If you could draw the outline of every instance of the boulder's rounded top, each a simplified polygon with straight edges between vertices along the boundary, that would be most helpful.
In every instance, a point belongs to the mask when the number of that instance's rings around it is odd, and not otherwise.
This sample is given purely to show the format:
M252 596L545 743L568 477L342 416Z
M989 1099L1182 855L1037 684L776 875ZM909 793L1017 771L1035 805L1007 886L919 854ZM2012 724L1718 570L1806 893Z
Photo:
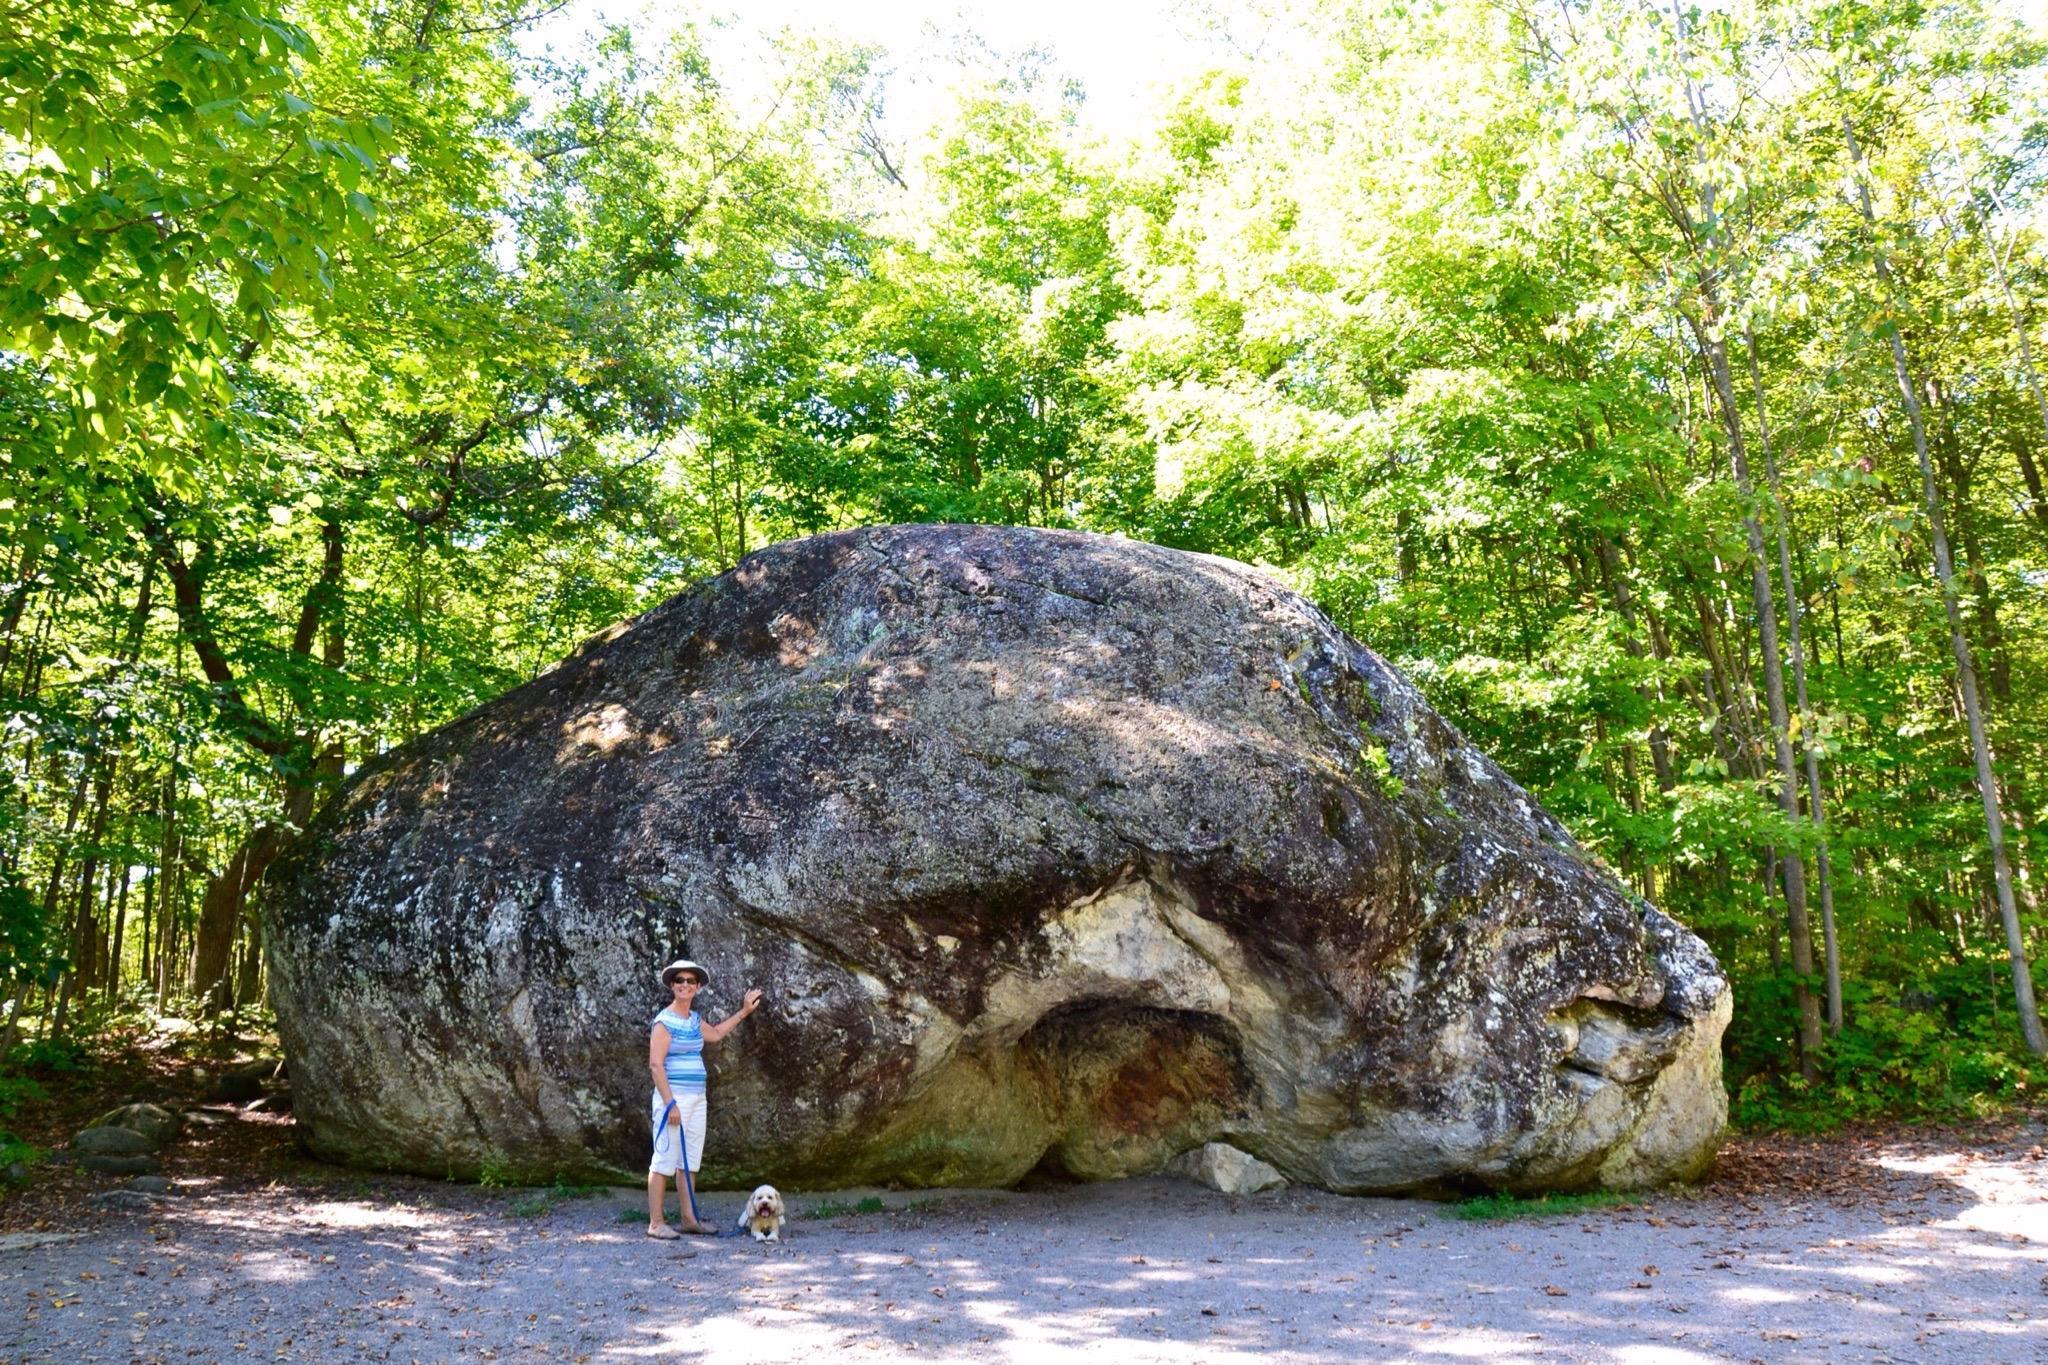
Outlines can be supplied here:
M871 918L894 918L877 900L932 922L1033 917L1152 859L1220 916L1364 944L1402 904L1424 894L1408 866L1425 847L1447 854L1475 822L1492 830L1494 854L1579 862L1561 827L1428 708L1405 680L1276 579L1234 562L1096 534L983 526L915 525L848 531L775 545L597 639L540 678L389 757L334 803L320 831L339 852L325 866L369 878L387 902L390 872L411 880L448 864L542 868L583 900L629 897L659 883L693 914L721 905L807 920L859 903ZM1482 851L1444 893L1473 895L1488 877Z

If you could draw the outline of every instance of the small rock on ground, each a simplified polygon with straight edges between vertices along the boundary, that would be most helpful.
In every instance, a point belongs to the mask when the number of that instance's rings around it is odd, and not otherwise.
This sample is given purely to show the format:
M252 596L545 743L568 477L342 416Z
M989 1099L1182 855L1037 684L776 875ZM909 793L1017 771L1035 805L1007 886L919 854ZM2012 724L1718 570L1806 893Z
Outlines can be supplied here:
M140 1134L158 1149L176 1137L180 1125L177 1113L157 1103L135 1102L123 1105L100 1117L94 1127L123 1129Z
M115 1126L93 1126L82 1130L72 1139L71 1148L74 1152L114 1156L136 1155L154 1152L160 1144L141 1133L131 1129Z
M89 1153L78 1158L77 1164L86 1170L105 1175L144 1175L153 1174L160 1168L156 1158L146 1154L109 1154Z

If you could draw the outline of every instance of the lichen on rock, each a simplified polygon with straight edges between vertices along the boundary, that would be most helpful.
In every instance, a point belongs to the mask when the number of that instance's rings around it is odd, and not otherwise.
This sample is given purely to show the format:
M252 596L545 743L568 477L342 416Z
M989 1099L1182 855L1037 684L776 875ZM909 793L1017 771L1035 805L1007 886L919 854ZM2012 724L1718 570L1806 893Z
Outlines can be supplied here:
M683 954L711 966L713 1018L759 984L767 1006L712 1053L707 1185L1009 1184L1044 1166L1091 1179L1160 1170L1174 1155L1222 1141L1300 1182L1340 1191L1641 1186L1696 1174L1711 1159L1725 1116L1718 1052L1729 990L1704 944L1592 865L1553 817L1431 710L1403 677L1283 585L1239 564L1106 537L1002 528L920 525L839 533L775 546L594 641L553 671L360 771L273 873L268 951L301 1127L323 1157L430 1172L635 1173L648 1143L644 1050L659 963Z

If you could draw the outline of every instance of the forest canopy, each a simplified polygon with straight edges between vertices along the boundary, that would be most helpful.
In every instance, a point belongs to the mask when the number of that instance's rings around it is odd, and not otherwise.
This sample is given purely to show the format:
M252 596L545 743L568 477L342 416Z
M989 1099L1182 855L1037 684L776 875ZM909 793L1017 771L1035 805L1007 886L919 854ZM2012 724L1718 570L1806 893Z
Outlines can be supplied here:
M906 132L887 112L908 79L888 53L789 33L742 80L689 23L659 38L612 28L565 57L523 44L542 0L0 0L0 1058L134 1009L252 1009L262 1000L262 873L350 769L542 671L587 636L778 539L862 524L938 520L1084 528L1270 565L1399 667L1629 884L1700 931L1736 984L1727 1073L1743 1121L1793 1124L2014 1101L2048 1073L2035 1005L2048 803L2048 396L2042 380L2048 47L1990 3L1460 0L1266 5L1237 13L1289 38L1256 51L1223 43L1126 138L1091 133L1082 91L1042 57L959 44L938 122Z

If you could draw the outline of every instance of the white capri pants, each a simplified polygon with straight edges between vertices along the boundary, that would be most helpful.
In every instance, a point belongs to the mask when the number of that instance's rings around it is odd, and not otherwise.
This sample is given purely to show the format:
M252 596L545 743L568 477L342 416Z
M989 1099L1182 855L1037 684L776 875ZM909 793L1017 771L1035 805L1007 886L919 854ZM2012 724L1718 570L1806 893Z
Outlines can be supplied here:
M657 1089L652 1091L651 1114L653 1125L653 1149L648 1174L676 1175L680 1166L693 1173L700 1169L707 1110L705 1092L672 1087L676 1106L682 1116L680 1129L669 1124L668 1103Z

